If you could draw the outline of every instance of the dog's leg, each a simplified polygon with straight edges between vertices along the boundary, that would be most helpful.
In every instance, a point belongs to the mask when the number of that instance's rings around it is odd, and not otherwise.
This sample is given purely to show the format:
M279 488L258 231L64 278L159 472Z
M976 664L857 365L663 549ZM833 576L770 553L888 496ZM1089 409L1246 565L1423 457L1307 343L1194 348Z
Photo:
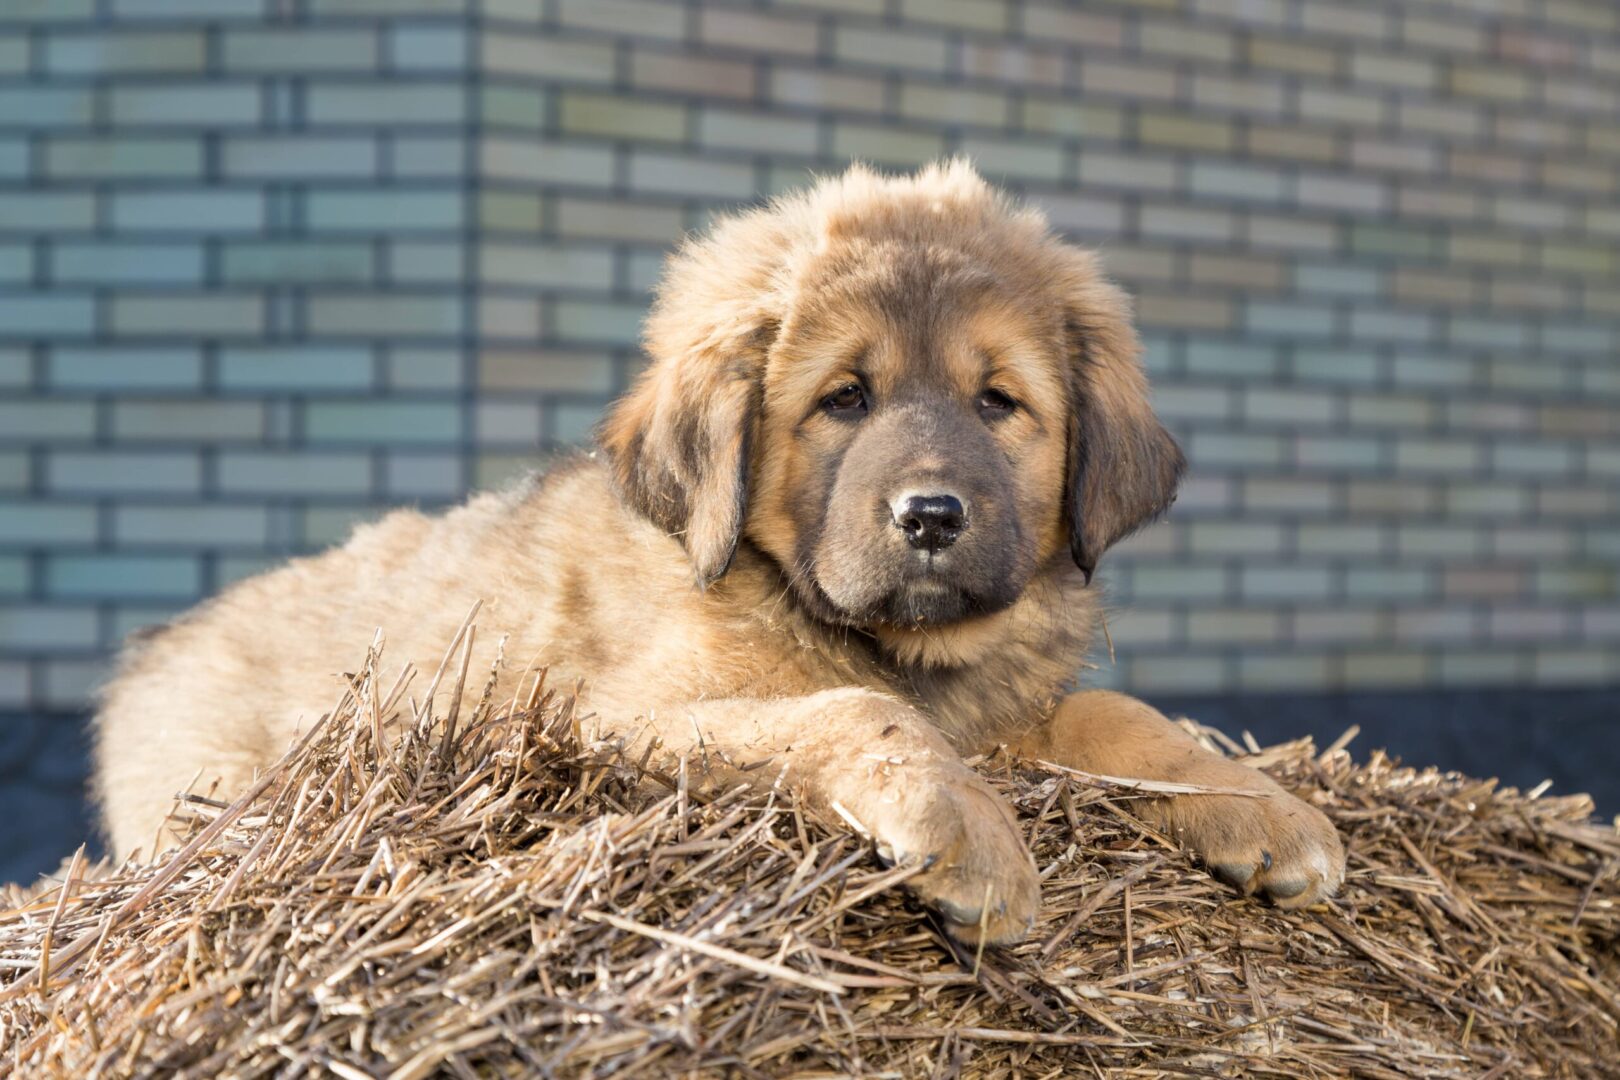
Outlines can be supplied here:
M1060 704L1050 723L1032 732L1014 747L1019 754L1094 773L1131 778L1179 782L1259 793L1258 797L1194 794L1142 800L1131 804L1150 822L1167 831L1202 857L1214 875L1248 893L1262 892L1282 907L1303 906L1332 895L1343 881L1345 855L1338 833L1323 813L1289 793L1261 772L1209 752L1150 705L1118 693L1099 690L1073 693Z
M962 763L947 741L920 712L890 697L853 687L786 699L705 701L665 710L646 721L635 742L659 741L654 759L666 766L684 755L688 769L702 770L719 783L785 784L801 792L818 809L856 823L871 836L881 856L894 861L921 860L929 868L910 880L909 887L944 915L952 934L975 943L983 925L988 942L1015 942L1028 932L1039 904L1039 884L1033 860L1020 835L1012 810L978 775Z

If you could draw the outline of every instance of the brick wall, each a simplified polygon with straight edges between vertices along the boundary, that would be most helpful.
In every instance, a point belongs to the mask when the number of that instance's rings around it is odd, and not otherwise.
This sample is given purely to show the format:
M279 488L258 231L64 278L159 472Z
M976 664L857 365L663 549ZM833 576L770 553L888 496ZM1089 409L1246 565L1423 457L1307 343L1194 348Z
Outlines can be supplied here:
M860 156L894 168L961 151L1092 244L1137 296L1161 413L1188 447L1194 470L1172 518L1106 561L1118 664L1102 659L1101 682L1164 692L1620 683L1620 180L1620 8L1582 0L1168 0L1064 6L1039 0L784 0L774 3L625 0L0 0L0 709L77 710L121 635L289 554L324 545L387 503L441 503L514 474L545 448L577 441L636 366L635 329L664 250L715 212Z

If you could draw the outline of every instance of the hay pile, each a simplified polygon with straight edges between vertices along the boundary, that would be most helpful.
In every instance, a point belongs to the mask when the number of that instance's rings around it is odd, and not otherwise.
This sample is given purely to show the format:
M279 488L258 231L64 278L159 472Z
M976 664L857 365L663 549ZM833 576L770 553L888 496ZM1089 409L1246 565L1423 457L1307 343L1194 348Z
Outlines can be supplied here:
M189 801L198 832L160 862L89 874L76 860L66 879L0 912L0 1067L24 1075L296 1075L325 1071L347 1078L498 1075L641 1076L1420 1076L1620 1076L1620 832L1591 822L1587 799L1529 797L1482 782L1289 743L1254 760L1322 805L1350 840L1350 883L1335 905L1286 914L1230 894L1132 815L1132 794L997 758L980 764L1017 806L1045 877L1045 909L1030 941L1014 950L961 951L895 885L913 871L879 868L857 837L778 795L699 791L697 770L649 778L575 716L569 696L540 689L512 708L484 697L438 719L412 715L400 684L382 685L375 649L340 707L239 802Z

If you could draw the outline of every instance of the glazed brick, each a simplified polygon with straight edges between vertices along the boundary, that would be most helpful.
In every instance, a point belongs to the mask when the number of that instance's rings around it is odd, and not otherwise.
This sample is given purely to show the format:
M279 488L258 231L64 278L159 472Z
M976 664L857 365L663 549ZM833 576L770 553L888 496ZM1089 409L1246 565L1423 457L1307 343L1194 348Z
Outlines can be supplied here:
M49 178L61 180L193 179L201 176L203 158L200 138L177 136L75 136L49 137L44 147L44 170Z
M95 507L81 503L5 500L0 502L0 543L7 546L32 545L69 546L91 544L97 539L98 531Z
M1189 447L1189 457L1198 467L1230 468L1235 467L1274 468L1283 462L1284 441L1277 435L1200 432L1194 434Z
M681 106L623 96L606 95L574 90L560 95L560 121L563 131L618 138L636 138L654 142L679 140L685 137L686 111Z
M378 294L320 295L310 299L308 316L310 332L344 337L447 336L459 333L464 322L461 297L435 293L417 296Z
M1125 225L1125 205L1122 200L1099 197L1094 198L1076 197L1048 197L1042 201L1052 223L1057 229L1076 231L1083 235L1102 236L1118 235ZM1117 256L1110 261L1111 270L1123 278L1130 278L1134 268L1127 258Z
M661 52L642 49L634 52L631 57L630 78L632 86L706 97L752 99L756 93L756 70L753 62Z
M205 66L206 38L200 28L171 31L93 31L89 32L65 31L49 34L44 41L44 69L48 75L109 75L165 73L200 73Z
M784 155L809 155L814 153L819 140L819 126L811 120L773 116L768 113L721 107L705 107L698 112L697 137L701 145Z
M263 96L259 87L247 83L211 85L206 93L199 93L195 83L179 82L166 85L133 84L120 86L108 93L106 99L112 122L121 127L138 128L142 127L169 128L243 125L256 124L263 108ZM88 127L88 116L81 123Z
M1187 622L1188 639L1194 644L1243 645L1265 644L1277 641L1282 635L1282 621L1277 612L1242 608L1216 608L1196 611L1189 615Z
M1333 591L1335 574L1326 567L1273 564L1262 566L1244 566L1240 578L1240 591L1245 600L1299 603L1325 600Z
M961 140L961 150L970 157L985 163L982 167L986 173L997 178L1008 177L1056 182L1062 179L1067 169L1068 155L1059 147L1053 146L1049 140L1010 138L998 138L970 133Z
M28 130L86 127L94 120L97 97L96 88L84 86L49 87L45 86L8 87L0 97L0 127Z
M1376 125L1384 120L1387 106L1383 98L1369 91L1345 91L1316 86L1301 89L1299 100L1299 112L1305 119L1360 125Z
M485 175L500 180L550 181L558 183L603 184L610 182L613 174L613 157L611 151L601 146L564 143L541 143L497 137L483 140L480 149L480 166Z
M462 28L439 25L384 25L382 36L391 71L400 72L431 72L440 74L463 70L467 67L468 49L468 34Z
M336 71L362 71L376 67L379 49L376 32L366 29L344 29L336 27L316 27L280 28L253 27L249 28L228 28L223 32L221 47L223 65L227 71L249 74Z
M311 84L306 89L305 109L309 122L319 126L354 125L368 127L385 127L403 125L449 125L459 123L468 113L466 89L459 84L377 82L373 83Z
M1436 185L1409 177L1397 177L1392 180L1396 190L1396 216L1422 218L1439 218L1461 222L1470 222L1484 217L1485 201L1478 193L1443 185Z
M1475 558L1484 554L1486 533L1482 529L1459 526L1403 525L1396 530L1396 550L1402 558L1459 557Z
M1325 46L1310 44L1294 39L1275 38L1262 34L1255 34L1247 42L1246 55L1249 65L1260 68L1268 68L1292 73L1319 76L1331 76L1338 70L1340 53L1336 50Z
M403 232L421 230L449 230L459 228L463 221L464 196L458 190L402 190L390 188L358 189L309 190L304 198L305 218L312 229L324 232ZM259 201L255 198L250 203L256 210Z
M1271 691L1315 690L1332 683L1332 666L1328 657L1319 655L1303 655L1291 650L1286 655L1269 655L1246 652L1238 658L1238 685L1244 689Z
M70 599L103 598L120 599L165 597L188 600L198 595L201 583L200 565L194 557L166 556L102 555L54 555L46 561L45 586L48 596Z
M721 199L745 199L753 190L752 169L738 163L717 161L709 157L648 149L631 151L630 160L630 184L637 191L669 193ZM580 160L574 167L564 170L546 160L535 162L545 167L538 172L527 160L513 161L514 173L537 179L555 179L566 182L606 185L612 178L612 160L606 155L597 156L596 148L589 148L591 156Z
M1343 686L1350 688L1365 687L1396 688L1420 686L1434 680L1435 660L1432 656L1405 651L1359 651L1348 653L1343 659L1341 667Z
M134 399L114 404L111 430L115 438L137 441L171 442L176 441L256 441L263 437L266 427L264 406L257 402L173 399Z
M950 123L963 123L984 126L1000 126L1005 124L1009 115L1011 99L1007 94L1000 91L908 81L900 86L899 113L908 119Z
M1385 208L1389 201L1389 190L1386 182L1376 179L1366 179L1314 172L1299 175L1294 188L1296 201L1304 207L1374 213Z
M1199 162L1192 163L1189 185L1191 192L1197 196L1265 202L1277 202L1282 200L1285 188L1285 176L1280 170L1259 166L1242 166L1219 162Z
M1140 100L1167 101L1175 99L1177 91L1177 78L1175 70L1170 66L1101 58L1085 57L1080 66L1080 88L1087 95L1099 94Z
M1250 558L1281 554L1284 546L1284 530L1279 524L1260 522L1194 522L1190 527L1190 541L1192 553L1197 556L1238 556Z
M1146 20L1139 26L1138 43L1143 52L1218 63L1231 61L1236 51L1236 38L1231 34L1217 30L1190 26L1181 21L1162 20Z
M1323 164L1336 161L1343 156L1340 137L1319 128L1304 128L1280 124L1271 124L1262 120L1250 123L1247 130L1247 149L1259 157Z
M375 175L378 170L377 141L370 135L334 136L275 135L271 136L234 136L226 138L223 153L223 170L228 177L246 179L363 178Z
M1309 221L1255 212L1248 217L1248 238L1251 245L1260 248L1274 248L1292 251L1323 252L1332 250L1338 241L1339 231L1337 225L1315 221Z
M849 74L820 69L774 65L770 77L770 96L773 100L796 106L864 112L878 112L882 110L884 83L882 77L866 74Z
M453 443L460 437L462 421L459 405L447 402L393 401L382 399L351 401L320 401L308 403L304 410L304 430L311 443L339 444L356 443Z
M358 242L318 241L236 241L225 244L221 254L223 280L229 284L312 283L364 283L374 278L376 273L374 254L371 245Z
M611 252L604 249L574 244L526 245L487 244L480 249L479 278L494 284L513 284L540 287L573 287L607 289L612 285L613 265Z
M1338 499L1337 485L1330 481L1245 478L1242 484L1242 502L1247 509L1257 511L1285 510L1303 516L1324 514L1332 510Z
M1302 523L1297 532L1296 543L1299 554L1311 556L1374 557L1385 551L1384 529L1376 525L1336 522L1329 524ZM1350 503L1355 504L1356 485L1351 484Z
M1383 464L1388 458L1381 440L1365 437L1299 436L1294 441L1294 462L1301 470L1371 470Z
M116 230L133 232L160 231L225 233L257 231L266 223L264 197L255 191L224 191L199 188L181 188L159 191L135 191L115 193L110 200L110 222Z
M1158 157L1121 151L1083 149L1078 156L1078 174L1081 184L1088 188L1095 186L1117 187L1135 191L1173 191L1182 172L1175 162Z
M1225 689L1231 683L1231 672L1218 658L1177 656L1172 658L1147 656L1128 661L1129 684L1150 687L1161 693L1182 690L1212 691Z
M251 451L225 449L218 456L217 469L220 488L227 493L236 494L312 497L363 494L370 488L372 474L370 458L364 454L321 451Z
M68 339L88 337L93 331L96 318L94 300L89 296L62 292L53 294L14 293L8 296L0 296L0 341L23 339Z
M375 383L375 360L368 349L353 347L324 347L304 345L282 346L242 346L221 348L218 359L218 378L220 386L229 391L300 393L316 390L360 391L372 388Z
M479 40L481 62L485 71L532 78L543 73L546 77L569 82L611 84L615 78L615 49L610 43L575 39L559 39L503 31L484 33Z
M947 57L946 39L940 33L922 30L895 30L865 25L857 27L839 25L835 31L833 41L833 55L839 60L858 65L938 73L945 72Z
M147 548L196 549L210 550L225 547L262 548L270 541L269 512L263 507L233 506L187 506L184 513L177 513L175 507L159 505L122 506L114 512L113 535L116 542Z
M57 346L50 351L46 366L46 385L57 389L93 391L197 390L201 388L202 358L200 348L184 346L151 348L111 346Z
M1022 13L1024 34L1032 40L1057 40L1099 49L1118 48L1124 41L1124 23L1121 17L1112 13L1088 11L1064 4L1030 2Z
M1235 130L1229 121L1213 118L1195 118L1185 114L1154 110L1144 112L1138 119L1138 133L1142 143L1182 149L1225 152L1235 144Z
M1454 102L1437 103L1431 101L1403 99L1397 103L1396 122L1400 128L1413 132L1464 139L1474 139L1485 129L1485 116L1483 108L1472 103Z
M1056 87L1064 85L1068 63L1065 52L1059 49L1039 47L1020 43L988 42L974 36L961 41L956 70L969 79L1002 82L1020 89L1041 86Z
M1398 480L1349 480L1346 493L1346 507L1352 516L1393 516L1424 515L1433 513L1441 502L1435 481L1414 477Z
M1284 106L1284 84L1278 79L1219 76L1199 73L1192 80L1191 98L1200 108L1230 110L1247 114L1264 116L1281 114Z
M772 54L785 54L799 56L814 56L819 48L819 23L814 17L792 14L765 13L731 9L719 10L705 8L699 12L699 39L704 43L725 48Z
M1391 34L1392 22L1388 14L1382 9L1353 4L1330 3L1325 0L1314 0L1311 4L1303 6L1300 12L1301 25L1308 32L1317 32L1338 37L1359 37L1385 41Z
M160 295L118 295L111 300L110 324L114 333L131 337L175 337L182 326L188 335L231 337L257 335L263 331L265 315L263 298L252 294L201 294L186 296Z
M901 19L927 23L934 23L964 29L989 32L998 32L1007 29L1010 13L1008 0L899 0Z
M1409 54L1378 53L1356 48L1350 55L1349 79L1365 83L1420 90L1431 90L1439 84L1440 66L1433 60Z
M946 142L942 135L927 127L899 129L873 124L841 122L835 126L832 143L833 153L840 158L854 158L898 165L920 165L937 158L944 153Z
M563 26L583 28L632 36L666 39L679 39L685 35L685 15L683 7L649 0L558 0L558 19Z

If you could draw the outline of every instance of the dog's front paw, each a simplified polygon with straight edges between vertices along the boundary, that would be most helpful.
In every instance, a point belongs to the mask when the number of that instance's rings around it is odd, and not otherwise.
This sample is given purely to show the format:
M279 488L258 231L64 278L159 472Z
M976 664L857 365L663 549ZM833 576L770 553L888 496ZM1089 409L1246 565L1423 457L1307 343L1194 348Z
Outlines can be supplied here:
M1040 902L1039 880L1034 861L1017 827L1014 811L979 777L964 766L924 770L902 781L908 789L902 797L875 800L870 806L871 818L866 824L883 859L896 862L918 861L926 868L909 882L909 888L923 901L940 912L951 935L972 945L980 941L1007 945L1023 939L1032 927Z
M1189 795L1167 800L1165 821L1173 835L1200 856L1213 876L1249 895L1264 895L1281 908L1298 908L1333 896L1344 881L1345 852L1337 830L1322 812L1257 773L1252 774L1256 781L1248 785L1263 793L1257 796Z

